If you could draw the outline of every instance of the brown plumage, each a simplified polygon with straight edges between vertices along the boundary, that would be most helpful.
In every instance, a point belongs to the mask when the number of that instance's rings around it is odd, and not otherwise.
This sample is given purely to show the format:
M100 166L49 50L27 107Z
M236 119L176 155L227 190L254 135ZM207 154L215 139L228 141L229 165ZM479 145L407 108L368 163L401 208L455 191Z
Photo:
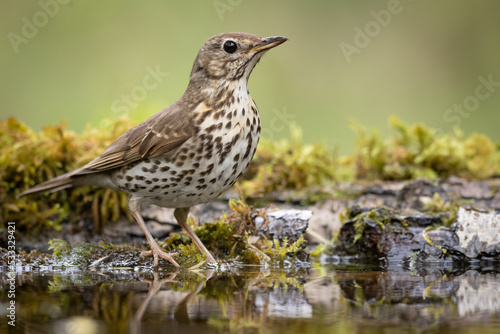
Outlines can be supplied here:
M146 227L140 213L140 206L143 201L166 207L176 208L174 214L178 222L188 233L201 251L205 253L208 262L216 261L186 223L189 207L215 198L234 184L248 166L255 152L260 132L260 120L256 106L248 93L247 83L249 75L264 52L286 41L284 37L263 38L245 33L226 33L214 36L203 44L194 62L188 87L182 97L174 103L123 134L116 140L98 157L83 167L40 184L23 192L20 196L60 190L79 185L94 185L124 191L130 194L129 208L147 237L151 250L140 255L154 257L154 266L158 265L159 256L178 266L172 255L162 251Z

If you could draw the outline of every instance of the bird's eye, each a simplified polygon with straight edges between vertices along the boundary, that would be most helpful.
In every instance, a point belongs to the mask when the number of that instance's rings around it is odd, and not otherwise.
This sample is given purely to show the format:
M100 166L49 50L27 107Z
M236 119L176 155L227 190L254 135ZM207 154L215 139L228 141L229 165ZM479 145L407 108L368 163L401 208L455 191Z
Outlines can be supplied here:
M224 51L231 54L235 52L237 49L237 45L234 41L230 40L228 40L224 43L223 47Z

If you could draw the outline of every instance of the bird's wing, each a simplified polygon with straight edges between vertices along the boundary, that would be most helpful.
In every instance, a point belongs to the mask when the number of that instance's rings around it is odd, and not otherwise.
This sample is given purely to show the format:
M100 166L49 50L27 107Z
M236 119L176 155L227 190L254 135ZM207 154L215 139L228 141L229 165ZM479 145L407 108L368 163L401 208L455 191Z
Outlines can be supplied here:
M176 104L174 104L152 116L142 123L124 133L117 139L98 157L80 169L78 174L86 174L105 171L120 167L144 158L152 158L167 155L173 151L191 137L194 132L194 127L190 121L188 115Z

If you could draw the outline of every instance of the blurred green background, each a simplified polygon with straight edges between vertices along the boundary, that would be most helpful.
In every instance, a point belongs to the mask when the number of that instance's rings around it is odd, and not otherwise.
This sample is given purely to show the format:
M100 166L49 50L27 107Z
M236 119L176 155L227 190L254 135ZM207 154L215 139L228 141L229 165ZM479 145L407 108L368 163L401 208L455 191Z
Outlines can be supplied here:
M337 145L342 153L352 152L355 134L349 127L349 120L353 119L386 133L388 116L396 115L408 123L423 122L446 133L458 124L466 133L483 132L500 142L500 1L443 0L357 1L253 1L245 0L187 1L71 1L63 0L17 1L9 0L0 2L0 24L2 36L0 55L0 119L15 116L36 129L67 119L70 128L80 132L87 123L98 124L102 118L115 118L125 113L139 122L173 102L183 93L194 58L199 48L208 37L221 32L244 31L262 36L283 35L291 40L268 53L256 68L250 79L250 92L260 108L265 136L277 139L288 136L288 122L297 122L303 129L305 142L324 140L331 147ZM142 80L156 69L162 72L154 89L145 90ZM133 103L124 102L124 96L131 98Z

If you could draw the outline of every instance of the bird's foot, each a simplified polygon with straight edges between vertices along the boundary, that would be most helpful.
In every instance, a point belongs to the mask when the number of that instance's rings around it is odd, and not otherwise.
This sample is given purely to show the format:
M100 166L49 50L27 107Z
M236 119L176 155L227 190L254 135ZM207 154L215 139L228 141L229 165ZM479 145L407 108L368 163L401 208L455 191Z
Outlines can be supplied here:
M159 257L160 257L168 261L178 268L180 267L178 263L173 258L180 255L177 253L168 253L162 250L161 249L158 244L154 243L156 244L150 245L151 249L150 251L144 251L139 254L142 256L153 256L154 260L154 267L157 268L158 266L158 261Z

